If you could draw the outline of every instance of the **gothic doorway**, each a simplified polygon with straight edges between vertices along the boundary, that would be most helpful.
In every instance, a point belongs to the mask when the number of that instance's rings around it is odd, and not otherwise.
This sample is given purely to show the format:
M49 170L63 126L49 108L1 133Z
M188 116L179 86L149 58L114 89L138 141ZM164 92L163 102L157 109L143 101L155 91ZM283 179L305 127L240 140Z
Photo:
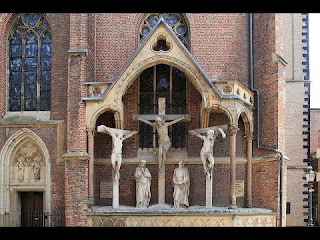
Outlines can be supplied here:
M43 221L38 217L33 214L36 211L43 212L43 192L19 192L21 201L21 227L25 227L34 226L42 227L42 225Z

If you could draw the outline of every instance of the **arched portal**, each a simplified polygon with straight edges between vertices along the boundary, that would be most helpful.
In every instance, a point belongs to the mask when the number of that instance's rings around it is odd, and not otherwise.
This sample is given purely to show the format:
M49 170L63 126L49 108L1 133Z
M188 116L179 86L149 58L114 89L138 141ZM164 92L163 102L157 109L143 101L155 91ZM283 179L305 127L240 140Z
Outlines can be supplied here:
M38 198L40 209L49 213L51 207L50 204L50 184L50 158L48 150L42 139L29 129L23 128L10 137L5 144L0 153L0 176L1 174L0 197L1 202L0 211L0 215L3 219L2 224L5 226L20 226L26 224L27 210L33 210L25 201L26 192L35 193L41 197Z

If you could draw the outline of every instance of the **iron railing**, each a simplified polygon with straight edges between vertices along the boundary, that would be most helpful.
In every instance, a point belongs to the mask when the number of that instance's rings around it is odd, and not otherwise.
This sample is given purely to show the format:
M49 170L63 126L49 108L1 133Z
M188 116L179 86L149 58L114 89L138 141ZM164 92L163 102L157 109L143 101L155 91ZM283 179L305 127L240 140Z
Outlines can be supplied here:
M28 227L64 227L65 225L65 217L63 212L62 211L48 212L43 212L43 210L28 210Z

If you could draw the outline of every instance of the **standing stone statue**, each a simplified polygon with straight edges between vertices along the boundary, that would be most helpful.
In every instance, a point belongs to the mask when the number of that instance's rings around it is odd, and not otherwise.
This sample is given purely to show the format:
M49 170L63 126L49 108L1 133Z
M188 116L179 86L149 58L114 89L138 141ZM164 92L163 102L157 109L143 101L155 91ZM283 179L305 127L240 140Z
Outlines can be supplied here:
M180 161L178 166L174 171L173 179L174 189L173 195L174 201L174 207L178 208L182 206L188 207L189 205L188 196L189 198L189 193L190 179L188 169L184 166L184 162Z
M168 135L168 127L180 121L188 119L186 115L183 115L183 116L177 119L170 122L166 122L160 117L156 118L154 123L144 119L139 116L137 118L138 121L141 121L151 126L156 128L158 135L158 147L159 145L158 151L159 169L160 173L164 173L164 166L166 159L166 154L169 149L171 145L171 143L170 139Z
M34 180L38 181L39 179L40 181L40 174L41 166L39 161L37 160L35 160L33 164Z
M22 160L20 159L19 158L18 165L18 178L20 182L24 181L24 164Z
M136 185L136 207L148 207L151 197L150 184L151 186L151 175L149 171L146 167L146 161L142 159L139 165L136 169L135 175Z
M124 130L113 128L106 127L105 125L101 125L97 127L97 131L101 133L105 133L109 134L112 138L113 147L111 156L111 160L112 166L115 174L115 178L117 181L120 177L119 172L121 166L122 160L122 151L123 141L138 133L138 131L132 131Z
M191 130L188 132L192 135L195 135L203 140L203 146L200 153L200 157L202 161L204 169L204 173L208 176L207 177L211 178L211 174L213 169L214 164L213 149L214 144L215 140L219 133L221 133L222 137L225 138L226 136L222 128L217 128L217 130L211 130L211 129L206 132L206 136L204 136L199 133L195 130Z

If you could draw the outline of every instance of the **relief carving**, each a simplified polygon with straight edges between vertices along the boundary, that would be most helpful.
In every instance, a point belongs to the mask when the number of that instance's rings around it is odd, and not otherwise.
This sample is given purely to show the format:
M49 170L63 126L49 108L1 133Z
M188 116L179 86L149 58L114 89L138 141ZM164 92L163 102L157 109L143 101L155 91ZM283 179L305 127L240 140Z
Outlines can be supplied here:
M18 150L15 157L14 158L13 164L14 170L14 180L16 180L20 182L31 181L37 181L41 180L41 165L44 165L43 155L42 153L39 149L37 145L30 141L28 141L22 145Z

